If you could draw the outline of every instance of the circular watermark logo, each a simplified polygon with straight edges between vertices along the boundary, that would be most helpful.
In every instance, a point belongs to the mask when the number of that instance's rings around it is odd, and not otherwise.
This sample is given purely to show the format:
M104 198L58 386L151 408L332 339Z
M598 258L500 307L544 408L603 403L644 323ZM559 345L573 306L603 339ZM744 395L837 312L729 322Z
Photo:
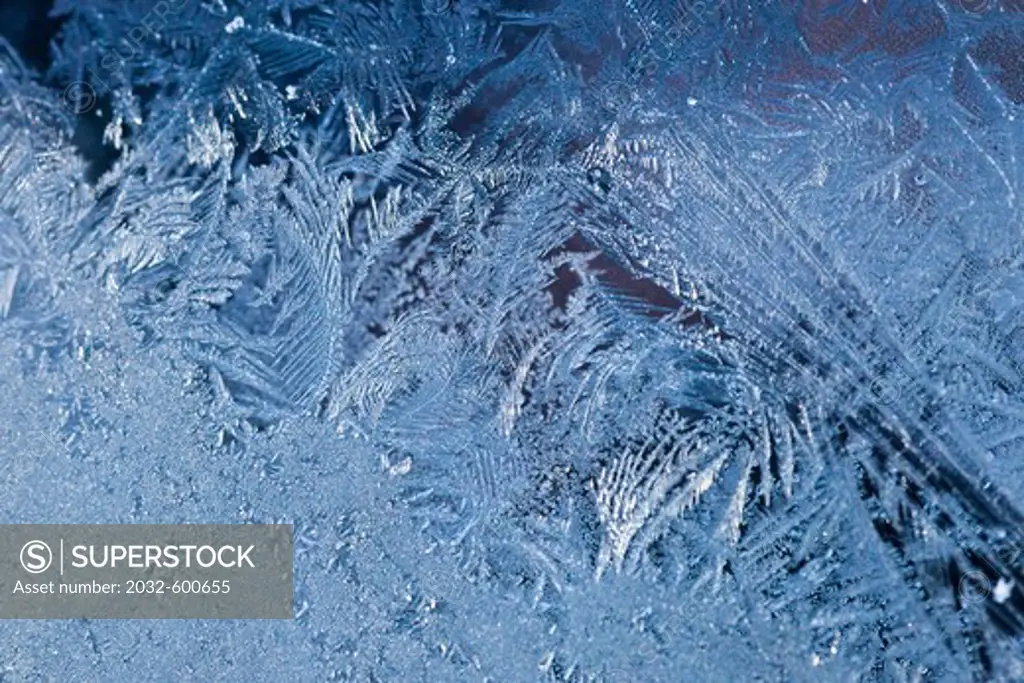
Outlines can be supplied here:
M101 654L108 657L116 657L125 661L131 659L137 651L142 640L142 632L139 626L130 621L115 622L108 630L112 631L100 642L99 647Z
M20 554L20 561L24 569L30 573L37 574L44 572L49 568L52 562L52 552L46 543L38 540L33 540L25 544L22 548Z
M989 4L989 0L959 0L960 6L965 10L972 13L982 13L988 10Z
M1020 560L1022 553L1021 547L1017 541L1011 541L1010 543L998 549L996 555L1003 563L1010 566L1014 565Z
M940 313L940 317L933 328L933 332L938 340L944 343L948 342L949 338L958 333L964 325L964 315L955 302L948 310Z
M964 604L978 604L983 602L990 596L992 587L990 582L984 573L976 570L967 572L961 577L958 587L959 593Z
M602 86L599 91L599 98L601 106L613 114L624 113L631 108L633 95L635 88L632 84L622 81L613 81Z
M443 14L453 12L456 6L456 0L423 0L423 6L426 11L437 14Z
M888 379L880 377L876 377L871 383L869 389L872 395L879 404L888 406L894 404L899 400L901 393L899 385L894 382L892 377Z
M825 158L836 164L843 164L854 161L862 156L861 139L857 136L858 130L843 130L832 137L821 151Z
M95 91L92 86L83 81L75 81L66 86L62 94L61 99L64 107L74 114L82 114L88 112L95 106L97 98Z

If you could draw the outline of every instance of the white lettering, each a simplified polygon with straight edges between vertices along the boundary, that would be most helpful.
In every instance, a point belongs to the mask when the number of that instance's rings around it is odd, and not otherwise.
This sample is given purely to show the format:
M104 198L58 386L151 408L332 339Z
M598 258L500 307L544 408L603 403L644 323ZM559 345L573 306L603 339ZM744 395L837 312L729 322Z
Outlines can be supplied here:
M208 546L202 546L196 550L196 560L199 565L204 568L207 568L216 563L216 553L212 547ZM201 557L202 551L207 551L210 556L209 562L204 562Z
M254 568L254 565L248 555L252 551L254 546L250 545L243 553L240 546L238 546L238 550L239 554L237 563L240 568L242 563L244 560L249 566Z

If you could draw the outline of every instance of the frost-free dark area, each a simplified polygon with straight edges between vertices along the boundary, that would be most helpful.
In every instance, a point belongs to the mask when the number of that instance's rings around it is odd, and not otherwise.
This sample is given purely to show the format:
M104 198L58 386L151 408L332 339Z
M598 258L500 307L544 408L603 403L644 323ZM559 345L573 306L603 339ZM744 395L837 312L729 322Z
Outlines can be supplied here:
M1024 258L1022 252L1024 8L1017 0L513 2L466 0L61 0L0 6L0 522L294 523L294 621L0 621L0 680L603 681L1011 681L1023 678Z
M33 68L40 72L45 72L51 64L51 43L55 37L61 24L60 20L49 15L54 3L42 0L8 0L0 6L0 33L11 45L22 59Z

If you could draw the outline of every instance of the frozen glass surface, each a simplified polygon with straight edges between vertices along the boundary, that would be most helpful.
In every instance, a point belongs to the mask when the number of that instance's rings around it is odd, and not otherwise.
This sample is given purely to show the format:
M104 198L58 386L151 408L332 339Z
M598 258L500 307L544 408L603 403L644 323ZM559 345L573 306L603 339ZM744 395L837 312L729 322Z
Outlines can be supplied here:
M0 621L0 681L417 681L564 682L1024 680L1024 458L1024 4L1019 0L335 0L28 0L0 6L0 260L0 523L294 523L294 621Z

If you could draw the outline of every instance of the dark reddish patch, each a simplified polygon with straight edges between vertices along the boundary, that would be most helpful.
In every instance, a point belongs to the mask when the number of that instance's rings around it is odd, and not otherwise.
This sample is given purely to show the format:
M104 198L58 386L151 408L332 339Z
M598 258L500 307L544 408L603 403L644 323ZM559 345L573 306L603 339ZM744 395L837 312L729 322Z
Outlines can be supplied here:
M590 82L598 73L610 55L621 55L623 51L620 42L612 32L602 34L598 39L596 50L588 50L575 41L571 40L564 32L556 30L551 33L551 42L558 55L565 61L579 66L582 79L586 82Z
M1017 104L1024 103L1024 37L1006 30L988 32L970 51L972 56L980 65L988 68L992 76L1012 101Z
M793 125L791 121L787 118L799 104L792 101L795 88L810 83L835 82L841 79L842 71L837 67L818 63L801 47L794 45L781 46L773 52L770 62L766 64L763 71L753 71L744 94L751 107L760 110L775 124L781 126Z
M501 86L486 88L476 97L472 103L460 111L453 117L450 125L453 131L462 135L468 135L478 131L485 124L488 113L500 108L509 102L522 90L523 84L520 78Z
M945 35L945 23L939 10L931 5L913 5L909 3L890 3L885 0L873 0L867 3L856 0L840 3L829 0L804 0L800 4L798 27L804 40L814 55L837 56L841 53L850 58L870 51L881 50L891 55L902 56Z
M637 277L577 232L572 235L561 247L553 251L551 257L560 253L596 253L587 261L588 269L594 273L601 284L632 299L649 305L644 311L645 315L658 319L685 308L681 300L663 287L648 278ZM562 265L556 271L556 280L548 288L555 305L564 309L570 295L582 282L578 275L567 265ZM729 339L728 335L718 329L703 312L688 309L681 321L685 327L700 327L714 332L720 340Z

